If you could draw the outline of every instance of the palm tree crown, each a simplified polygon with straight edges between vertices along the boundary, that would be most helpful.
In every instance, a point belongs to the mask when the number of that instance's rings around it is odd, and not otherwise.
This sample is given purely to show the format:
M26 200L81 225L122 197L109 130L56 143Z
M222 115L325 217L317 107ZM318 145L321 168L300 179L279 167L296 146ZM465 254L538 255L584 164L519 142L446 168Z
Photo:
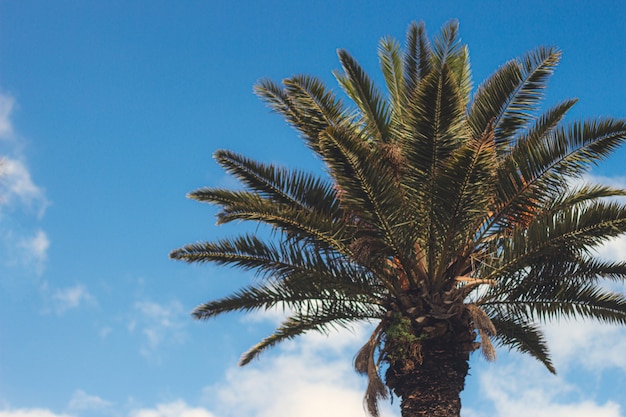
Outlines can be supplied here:
M329 179L252 160L228 151L215 152L216 161L245 185L246 191L204 187L189 194L192 199L219 205L218 223L245 220L268 224L279 233L269 240L250 235L189 245L172 252L170 257L190 262L214 262L256 271L263 279L224 298L198 306L192 315L203 320L230 311L252 311L282 306L290 314L282 325L241 357L244 365L273 345L311 330L322 331L366 320L378 325L356 357L355 368L370 378L365 400L370 414L377 414L377 399L387 397L389 388L402 399L402 416L458 415L469 354L479 348L489 360L495 357L493 342L531 355L555 372L538 322L556 318L589 318L626 325L626 298L603 287L605 280L626 280L626 262L607 262L596 257L593 249L626 231L626 206L609 197L626 196L626 190L585 182L582 176L626 139L626 121L608 118L564 123L563 118L576 101L567 99L539 115L542 93L560 58L560 51L545 46L504 64L473 92L467 47L459 42L457 22L450 22L431 42L422 24L410 24L404 49L392 38L382 38L378 52L388 94L382 94L352 56L340 49L338 54L343 70L334 74L353 106L348 106L316 78L299 75L283 80L282 85L263 79L255 88L256 93L300 133L307 146L325 162Z

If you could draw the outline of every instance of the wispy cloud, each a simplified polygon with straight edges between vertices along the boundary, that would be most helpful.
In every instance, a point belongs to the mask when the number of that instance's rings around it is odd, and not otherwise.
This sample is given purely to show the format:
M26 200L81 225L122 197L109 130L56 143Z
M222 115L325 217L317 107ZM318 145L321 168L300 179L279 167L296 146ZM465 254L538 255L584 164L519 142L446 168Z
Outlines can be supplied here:
M22 144L15 134L11 119L15 101L13 97L0 92L0 146L0 190L0 207L20 205L37 209L41 216L48 203L43 190L34 183L21 152Z
M222 417L232 417L244 415L252 417L285 417L289 416L314 417L325 415L338 415L346 417L361 417L365 416L362 402L365 386L365 380L354 372L351 359L370 328L366 326L358 328L353 332L341 331L327 336L316 333L310 333L296 340L286 343L274 352L269 352L259 361L242 368L233 366L227 373L224 379L204 390L206 404L212 412ZM384 415L389 417L397 415L389 410L388 404L384 404Z
M582 392L563 379L555 376L546 378L545 371L539 364L529 363L529 359L525 358L515 364L511 363L507 366L491 366L483 371L479 377L480 391L482 396L491 403L493 410L489 412L470 409L463 410L463 417L486 417L494 415L501 417L524 417L528 416L539 417L618 417L622 416L619 404L609 401L601 404L594 401L592 397Z
M131 412L130 417L214 417L214 415L204 408L198 407L192 407L187 405L184 401L180 400L169 403L160 404L153 408L142 409Z
M12 136L13 130L10 117L13 110L14 104L14 99L10 96L0 93L0 140L9 138Z
M0 417L74 417L67 414L58 414L46 409L34 408L28 409L16 409L0 410Z
M42 274L47 258L47 253L50 243L46 233L40 229L35 232L33 236L23 236L18 243L18 247L22 250L21 258L27 265L31 267L40 275Z
M599 256L608 260L619 261L626 261L626 236L622 235L622 236L615 237L610 239L600 247L599 247L597 252Z
M97 396L88 394L84 391L79 389L74 392L70 401L68 405L68 409L75 412L97 411L101 411L105 409L110 409L113 404Z
M24 228L5 220L0 223L0 265L11 268L19 268L25 271L41 276L44 270L48 256L48 249L50 245L50 241L46 233L42 229L36 228Z
M52 303L52 308L56 314L61 315L67 311L72 309L76 309L84 305L96 305L96 298L90 293L84 285L80 284L77 284L73 286L61 289L56 289L52 294L50 298Z
M134 304L131 317L127 327L129 332L142 334L143 340L140 353L147 357L153 357L163 345L181 345L186 339L186 334L184 330L188 316L178 301L173 301L167 304L161 304L151 301L138 301Z
M626 372L626 333L623 326L601 324L595 321L588 320L576 322L564 321L547 325L545 330L548 343L558 369L567 369L571 367L581 368L596 373L612 369L620 369Z
M40 276L43 271L50 241L46 233L37 226L37 221L42 218L49 203L45 195L45 191L34 182L22 151L23 145L12 124L11 117L16 101L10 96L0 92L0 247L4 247L0 259L5 266L24 267Z
M39 409L0 411L0 417L87 417L97 413L108 416L147 417L297 417L317 417L327 415L339 415L343 417L361 417L365 415L362 405L365 381L352 370L351 360L370 328L363 326L352 332L343 330L328 336L312 333L289 342L264 355L263 359L242 368L233 366L214 384L204 388L199 402L192 404L186 399L180 398L150 406L134 407L127 404L119 407L95 395L91 395L79 390L74 393L67 409L70 415ZM530 358L503 354L501 362L481 365L474 383L478 384L481 400L480 408L463 407L461 416L466 417L489 417L495 415L502 417L624 417L622 407L615 401L596 401L593 392L587 392L577 387L566 376L552 376L538 363ZM169 318L168 307L152 302L144 302L136 308L143 314L156 314L165 328L176 320ZM400 415L397 403L392 407L389 403L383 403L382 417L396 417ZM136 331L142 327L137 322Z
M4 156L0 165L0 204L13 210L17 206L24 207L28 209L34 210L38 217L42 217L48 204L44 192L41 188L34 184L29 171L24 161Z

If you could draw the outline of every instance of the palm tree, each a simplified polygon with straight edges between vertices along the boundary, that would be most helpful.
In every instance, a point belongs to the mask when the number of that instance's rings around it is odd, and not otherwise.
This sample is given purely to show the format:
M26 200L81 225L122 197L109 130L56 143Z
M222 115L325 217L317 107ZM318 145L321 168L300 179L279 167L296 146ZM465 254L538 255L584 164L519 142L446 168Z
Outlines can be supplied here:
M384 96L348 51L337 51L343 70L333 74L354 106L349 107L315 77L297 75L278 84L264 79L255 88L256 93L300 133L306 144L325 163L329 179L256 161L222 149L215 154L216 161L245 185L245 191L203 187L188 197L220 206L218 224L239 220L265 223L275 231L269 239L251 235L188 245L171 253L171 258L194 263L213 262L255 271L261 279L227 297L198 306L192 315L203 320L231 311L252 311L282 307L290 313L281 326L242 356L243 366L271 346L309 331L323 331L368 320L377 327L355 357L355 369L369 378L365 401L369 414L378 415L377 401L393 392L401 399L402 416L458 416L470 354L479 348L487 359L495 359L494 344L528 353L555 372L539 323L559 318L590 318L604 322L626 324L626 297L606 289L606 280L626 281L626 262L610 262L597 258L595 248L626 231L626 206L610 197L626 196L626 190L585 182L584 175L626 139L626 121L607 118L566 123L561 120L577 100L564 101L538 115L543 91L560 58L560 51L545 46L504 64L472 94L468 49L458 41L458 23L451 22L430 42L423 24L410 24L404 50L394 38L382 38L378 53L388 93Z

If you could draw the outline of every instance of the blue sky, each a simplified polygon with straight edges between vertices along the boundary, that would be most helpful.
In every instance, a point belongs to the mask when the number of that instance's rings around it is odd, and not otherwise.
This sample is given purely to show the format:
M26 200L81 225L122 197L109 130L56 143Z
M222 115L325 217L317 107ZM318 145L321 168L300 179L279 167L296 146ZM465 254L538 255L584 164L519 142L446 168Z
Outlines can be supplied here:
M169 251L186 243L231 235L241 229L214 226L214 209L185 199L186 192L205 185L235 185L212 161L212 152L225 147L258 159L321 172L321 167L289 128L252 94L252 85L260 78L280 79L299 72L316 75L338 90L330 72L339 67L335 49L344 47L356 57L374 78L380 78L376 57L377 41L386 34L402 40L410 20L424 20L432 35L450 18L459 18L462 40L469 45L475 85L507 60L545 43L562 49L563 59L552 81L545 101L551 105L564 98L579 97L571 118L602 116L626 117L626 4L620 1L508 1L446 2L398 1L374 2L348 1L88 1L0 0L0 154L4 159L4 175L0 180L0 417L174 417L364 416L361 401L364 383L350 368L366 328L325 336L309 335L272 351L244 369L235 367L240 354L272 330L279 314L235 315L204 323L191 321L188 313L196 304L228 293L251 280L251 275L213 266L189 266L168 260ZM528 358L501 350L496 364L474 356L463 400L463 416L626 416L626 329L591 323L563 323L546 327L559 374L556 378ZM625 148L590 174L597 179L626 187ZM626 239L617 239L601 251L612 260L626 258ZM386 407L385 416L399 416L398 402Z

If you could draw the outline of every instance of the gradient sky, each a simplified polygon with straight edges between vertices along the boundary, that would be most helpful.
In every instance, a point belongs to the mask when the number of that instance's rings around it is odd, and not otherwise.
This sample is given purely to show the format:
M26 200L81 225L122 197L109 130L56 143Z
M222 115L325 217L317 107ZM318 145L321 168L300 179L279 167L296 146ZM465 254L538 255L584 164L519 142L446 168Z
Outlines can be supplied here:
M377 41L387 34L402 40L411 20L423 20L432 35L450 18L459 19L461 38L469 45L475 85L506 61L542 44L557 45L564 56L548 90L547 105L572 97L580 98L569 119L609 115L626 118L626 3L621 1L378 1L178 1L0 0L0 154L4 159L4 176L0 181L0 417L175 417L263 417L364 416L361 400L365 382L351 370L351 360L364 340L366 328L324 336L312 334L275 349L244 369L236 366L240 354L272 330L280 314L233 315L208 322L193 322L188 314L196 304L227 294L252 279L252 275L213 266L190 266L168 260L168 251L187 243L235 234L241 227L215 227L214 208L185 199L186 192L205 185L235 186L211 159L213 151L225 147L258 159L321 172L321 167L290 128L252 95L252 85L260 78L280 79L299 72L319 76L337 91L331 71L339 67L336 48L348 49L376 80L380 78L376 56ZM572 416L626 417L626 328L569 322L546 327L559 375L554 377L531 359L501 349L494 364L475 354L463 398L463 417ZM590 174L601 181L626 186L624 147ZM626 259L626 239L617 239L601 252L611 259ZM385 406L384 416L399 416L398 401Z

